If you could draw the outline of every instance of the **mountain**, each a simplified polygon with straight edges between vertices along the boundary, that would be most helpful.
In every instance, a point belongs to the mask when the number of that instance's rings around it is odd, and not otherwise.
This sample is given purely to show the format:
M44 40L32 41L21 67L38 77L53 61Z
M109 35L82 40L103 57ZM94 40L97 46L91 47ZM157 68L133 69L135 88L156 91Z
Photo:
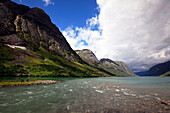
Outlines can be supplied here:
M102 67L102 65L95 55L91 50L87 49L82 49L84 50L75 50L75 51L83 60L89 64L96 66Z
M136 75L143 76L147 76L148 74L148 69L147 71L135 72Z
M26 6L17 4L9 0L0 0L0 76L41 76L56 76L67 77L71 76L78 77L104 76L113 76L114 74L102 70L95 67L91 66L82 60L76 52L72 49L68 43L65 38L56 26L51 22L50 18L42 9L38 8L30 8Z
M130 75L135 75L132 71L124 62L120 61L115 61L108 59L104 58L99 61L109 70L111 71L109 72L118 73L115 75L125 75L123 74Z
M95 55L91 50L87 49L82 49L84 50L75 50L78 55L86 62L91 65L107 71L117 76L130 76L135 74L131 71L131 70L125 63L118 61L113 61L109 59L102 59L99 61Z
M168 76L170 73L169 74L170 68L170 61L166 61L168 62L161 63L154 66L150 68L148 72L148 76L157 76L162 75L163 77L164 74Z
M81 62L81 60L79 56L74 52L64 37L59 30L51 21L49 17L42 9L38 8L30 8L26 6L20 5L14 3L9 0L1 0L0 18L0 29L1 27L0 36L0 42L6 44L21 46L23 46L29 49L36 51L38 47L42 47L51 53L55 55L56 54L68 60Z
M170 76L170 71L167 72L160 75L161 76Z

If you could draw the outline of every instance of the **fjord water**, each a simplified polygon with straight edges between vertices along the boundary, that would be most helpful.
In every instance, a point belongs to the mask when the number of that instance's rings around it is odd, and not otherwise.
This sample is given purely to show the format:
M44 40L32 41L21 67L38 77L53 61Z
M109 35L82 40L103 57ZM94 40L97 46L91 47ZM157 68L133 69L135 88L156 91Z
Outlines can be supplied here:
M109 113L131 113L148 112L146 113L154 112L152 113L162 112L166 113L170 112L168 106L160 103L156 103L157 100L170 100L170 77L110 77L108 78L96 78L82 79L68 80L61 83L56 84L44 85L40 85L13 87L0 88L0 113L66 113L72 112L77 113L91 113L95 112L98 113L102 112Z

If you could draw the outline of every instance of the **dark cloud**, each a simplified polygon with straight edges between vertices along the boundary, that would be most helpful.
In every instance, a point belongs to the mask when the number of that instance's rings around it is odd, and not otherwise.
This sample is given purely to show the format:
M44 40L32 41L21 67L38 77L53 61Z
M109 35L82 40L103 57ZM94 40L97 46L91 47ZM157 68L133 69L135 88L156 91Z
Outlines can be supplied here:
M168 51L165 51L165 54L164 52L165 56L170 56L170 50L166 50Z

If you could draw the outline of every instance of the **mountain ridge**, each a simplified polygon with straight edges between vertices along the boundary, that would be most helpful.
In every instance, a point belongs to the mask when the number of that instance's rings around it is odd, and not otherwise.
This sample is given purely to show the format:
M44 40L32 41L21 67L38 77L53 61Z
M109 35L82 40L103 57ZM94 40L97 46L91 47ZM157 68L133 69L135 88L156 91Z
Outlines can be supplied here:
M100 62L97 58L96 56L91 50L87 49L82 49L84 50L75 50L75 51L83 60L89 64L96 66L102 67Z
M113 72L120 72L118 73L123 72L130 75L135 75L132 71L127 65L127 64L122 61L114 61L110 59L106 58L102 58L101 60L100 58L100 62L108 69Z
M158 76L163 75L163 74L168 72L169 70L170 72L170 61L166 61L168 62L160 63L151 67L148 72L148 76Z
M89 64L103 69L106 70L111 73L115 74L117 76L128 76L132 75L136 76L135 75L132 71L124 62L120 61L114 61L107 58L104 58L100 60L98 60L94 53L90 50L88 49L85 49L81 50L75 50L76 52L82 59L83 60ZM111 66L108 66L108 62L109 64ZM113 63L114 63L114 65L110 64Z
M140 76L170 76L170 61L165 61L167 62L159 63L151 67L147 70L146 71L138 72L134 73Z

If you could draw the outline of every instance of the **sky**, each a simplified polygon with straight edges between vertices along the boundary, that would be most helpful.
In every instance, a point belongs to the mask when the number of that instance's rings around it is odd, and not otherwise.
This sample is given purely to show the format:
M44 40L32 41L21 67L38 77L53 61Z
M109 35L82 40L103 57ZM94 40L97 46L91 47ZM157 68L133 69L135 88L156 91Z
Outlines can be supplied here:
M50 17L53 23L61 30L63 30L67 28L67 27L74 26L81 27L86 25L86 21L87 19L92 17L99 13L98 12L97 8L96 10L97 5L95 0L11 0L17 3L26 5L30 7L31 8L35 7L39 7L43 9Z
M31 7L39 7L43 9L50 16L53 23L58 27L74 50L89 49L93 51L96 55L98 59L107 58L118 61L124 61L135 72L148 70L152 66L156 64L164 62L170 60L170 0L33 0L30 2L32 0L12 0L12 1L30 6Z

